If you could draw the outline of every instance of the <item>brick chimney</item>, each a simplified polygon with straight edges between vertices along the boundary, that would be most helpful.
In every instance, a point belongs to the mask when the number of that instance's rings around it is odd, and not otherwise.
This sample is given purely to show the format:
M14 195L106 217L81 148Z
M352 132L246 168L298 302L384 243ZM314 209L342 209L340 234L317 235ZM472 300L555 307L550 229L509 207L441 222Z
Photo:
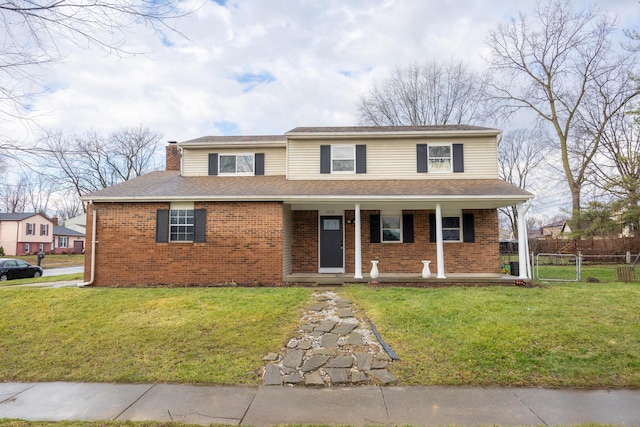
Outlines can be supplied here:
M168 141L168 145L166 147L166 169L167 171L171 170L180 171L180 152L176 141Z

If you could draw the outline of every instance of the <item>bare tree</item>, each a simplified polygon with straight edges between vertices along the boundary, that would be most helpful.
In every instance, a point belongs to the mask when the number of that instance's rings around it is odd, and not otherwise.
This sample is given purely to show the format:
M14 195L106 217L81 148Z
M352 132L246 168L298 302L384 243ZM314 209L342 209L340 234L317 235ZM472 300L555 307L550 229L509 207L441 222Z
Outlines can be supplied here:
M523 14L491 31L488 39L489 55L487 59L495 78L486 82L495 99L501 102L503 111L509 114L522 110L533 111L541 122L547 123L555 131L565 176L571 193L574 224L579 225L582 187L586 180L588 168L598 151L606 124L640 92L630 76L637 66L634 52L615 49L611 39L616 23L606 14L594 8L574 11L570 0L551 0L547 3L537 3L531 17Z
M127 44L127 32L135 26L145 26L158 36L162 36L166 31L176 32L173 26L176 19L186 16L192 11L184 9L185 2L178 0L47 0L40 1L26 0L6 0L0 3L0 24L4 32L0 49L0 78L3 83L0 87L0 120L14 121L23 119L28 111L33 98L41 91L42 83L38 76L44 65L62 60L65 52L62 42L70 42L81 48L96 47L108 54L122 55L138 53ZM19 147L0 135L0 151L10 151Z
M487 117L479 76L461 61L444 62L431 61L422 65L413 64L405 68L396 68L390 77L380 82L375 82L366 94L360 97L358 109L358 117L361 124L381 126L420 125L474 124Z
M141 126L133 128L124 128L114 132L105 137L93 131L88 132L80 136L53 133L46 136L42 142L42 149L49 153L50 168L58 171L57 177L66 190L72 190L78 197L141 175L154 169L153 157L162 135Z
M0 186L0 211L12 213L19 213L24 212L27 205L26 188L26 177L22 175L12 183L5 183Z
M530 179L540 165L544 162L549 150L548 137L540 128L535 129L517 129L506 133L500 142L498 149L499 173L500 178L522 189L530 190L532 185ZM515 206L500 208L500 213L506 217L510 228L515 236L517 236L517 210Z
M612 207L616 216L620 217L623 226L627 226L634 230L640 230L640 112L626 114L620 113L610 121L603 134L601 145L600 156L591 166L590 183L609 194L613 199Z
M61 194L52 201L53 209L57 215L60 223L62 223L66 220L75 217L84 213L84 208L82 203L79 199L77 193L72 191L68 191Z
M32 212L47 213L49 202L52 190L51 183L45 175L32 171L28 171L20 174L17 180L12 183L5 183L0 188L0 210L13 213Z

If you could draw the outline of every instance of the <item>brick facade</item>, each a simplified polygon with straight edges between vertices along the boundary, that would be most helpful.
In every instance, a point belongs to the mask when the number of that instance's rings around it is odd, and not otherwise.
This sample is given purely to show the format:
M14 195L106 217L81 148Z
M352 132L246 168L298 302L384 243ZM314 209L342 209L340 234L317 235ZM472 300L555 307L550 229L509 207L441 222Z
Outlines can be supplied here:
M256 285L282 282L283 226L283 204L276 202L195 202L195 209L206 209L206 243L180 242L156 243L156 210L170 208L170 203L95 203L94 207L97 211L97 232L95 286L141 285L190 285L228 283ZM87 237L85 264L85 281L90 280L92 218L93 210L89 209L87 220Z
M368 272L371 267L371 260L379 259L378 269L380 273L420 273L423 265L421 260L432 260L431 269L434 274L437 270L436 244L430 242L429 229L429 215L435 211L403 211L414 215L414 244L370 243L370 231L369 218L371 214L379 214L379 211L361 211L362 272ZM475 243L444 243L445 273L500 273L500 264L498 238L498 219L496 210L464 210L464 213L474 213ZM293 253L293 273L314 273L318 271L318 211L293 211L293 234L296 238ZM355 244L355 227L353 223L349 224L355 217L354 211L345 211L345 272L354 274Z

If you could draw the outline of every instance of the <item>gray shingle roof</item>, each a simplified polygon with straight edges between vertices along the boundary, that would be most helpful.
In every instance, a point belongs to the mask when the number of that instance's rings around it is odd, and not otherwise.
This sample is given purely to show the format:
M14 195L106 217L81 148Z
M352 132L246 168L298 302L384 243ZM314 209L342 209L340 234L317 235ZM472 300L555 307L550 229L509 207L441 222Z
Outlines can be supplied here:
M184 199L199 200L277 200L286 201L312 199L338 200L362 199L414 199L457 198L461 199L476 198L501 198L525 200L532 197L530 193L499 179L399 180L288 180L283 176L224 177L216 176L182 177L178 171L156 171L83 197L83 200L106 201L167 201Z
M63 226L54 226L53 229L53 234L57 236L70 236L81 237L85 237L85 233L83 233L67 228Z
M33 213L0 213L0 221L21 221L28 218L39 215L45 216L39 213L35 213L31 212Z

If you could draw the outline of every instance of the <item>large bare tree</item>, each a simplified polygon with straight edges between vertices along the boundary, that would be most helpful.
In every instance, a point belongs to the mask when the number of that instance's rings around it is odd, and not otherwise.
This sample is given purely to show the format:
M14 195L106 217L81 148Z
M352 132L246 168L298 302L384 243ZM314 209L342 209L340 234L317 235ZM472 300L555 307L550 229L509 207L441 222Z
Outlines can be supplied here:
M34 98L42 91L43 83L40 77L44 65L62 60L67 52L69 42L80 48L91 46L99 48L107 54L125 55L140 52L127 43L128 32L135 26L144 26L160 37L166 31L174 31L174 21L191 12L183 7L189 3L177 0L5 0L0 3L0 25L4 32L0 46L0 120L15 122L27 118ZM33 151L23 144L12 141L4 135L0 135L0 152L14 157L24 150Z
M420 125L473 124L481 121L487 117L479 76L461 61L450 60L445 62L431 61L421 65L415 64L402 68L396 68L390 77L374 83L367 93L361 96L358 107L358 116L360 124L381 126Z
M505 133L498 147L499 174L500 178L520 188L527 190L532 190L532 178L536 171L545 161L550 149L547 135L540 128L534 129L517 129ZM514 235L517 236L517 210L515 206L500 208L501 214L505 216Z
M521 110L533 111L540 121L547 124L553 130L567 184L571 193L574 224L579 227L582 188L587 179L589 167L599 149L606 124L638 95L638 86L631 77L637 65L634 51L619 49L612 39L616 27L615 20L594 7L576 11L569 0L551 0L545 3L537 3L531 15L521 14L491 31L487 43L489 50L487 59L494 78L485 82L494 98L500 102L504 112L511 114Z
M90 131L78 136L59 133L53 133L46 136L41 143L42 150L49 153L50 169L57 171L57 179L66 190L72 190L79 196L137 177L156 168L154 157L161 135L145 127L139 126L132 128L124 128L116 131L106 136L101 135L94 131Z

